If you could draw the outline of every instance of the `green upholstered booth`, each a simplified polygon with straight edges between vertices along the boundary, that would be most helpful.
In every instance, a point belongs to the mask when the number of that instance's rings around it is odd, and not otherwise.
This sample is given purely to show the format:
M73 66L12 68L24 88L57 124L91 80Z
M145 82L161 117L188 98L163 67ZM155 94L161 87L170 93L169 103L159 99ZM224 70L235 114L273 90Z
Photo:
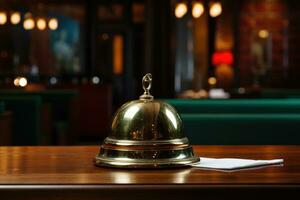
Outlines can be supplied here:
M195 100L175 99L171 99L165 100L169 103L175 107L179 113L193 113L197 114L212 113L254 113L252 114L261 113L300 113L300 98L298 99L240 99L218 100Z
M78 96L78 92L74 90L53 90L35 91L31 91L12 89L1 89L0 91L0 95L3 96L18 96L22 95L29 96L39 96L43 102L49 102L56 101L58 98L60 101L64 101L68 100L73 97Z
M260 93L261 98L300 98L300 90L296 89L262 89Z
M7 146L11 145L12 131L11 132L12 126L12 112L8 111L5 111L5 103L2 101L0 101L0 146Z
M187 135L192 144L203 144L226 145L233 145L252 144L250 145L270 144L274 145L279 144L283 145L294 144L300 144L300 114L276 114L271 114L181 114L183 122L185 134Z
M0 114L4 112L5 110L5 105L3 101L0 101Z
M4 89L0 91L0 96L9 97L21 97L19 98L26 97L39 98L42 104L42 119L47 119L42 121L40 125L43 132L44 133L40 132L41 139L39 144L52 144L54 140L56 144L59 139L59 141L66 140L65 138L70 127L70 112L75 113L69 109L71 108L70 103L73 98L78 96L78 92L75 90L65 89L53 90L35 91L31 91L11 89ZM45 114L49 114L51 116L45 116ZM55 134L51 134L53 130ZM66 135L62 135L63 132ZM59 138L63 137L64 139ZM63 143L66 144L67 142Z
M300 144L300 99L240 99L218 100L194 100L172 99L168 99L167 102L174 106L182 117L185 132L193 144L218 144L222 145L237 144Z
M9 110L13 112L13 128L12 145L37 145L41 139L40 126L40 116L41 98L36 96L4 96L0 95L0 99L5 102L5 106L6 110Z

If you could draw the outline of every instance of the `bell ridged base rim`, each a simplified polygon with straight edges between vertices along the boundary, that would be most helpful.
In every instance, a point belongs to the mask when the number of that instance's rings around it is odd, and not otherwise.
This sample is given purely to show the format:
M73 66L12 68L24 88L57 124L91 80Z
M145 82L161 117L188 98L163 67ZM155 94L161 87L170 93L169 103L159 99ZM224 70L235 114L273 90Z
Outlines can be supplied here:
M162 149L150 150L129 150L107 149L102 146L99 154L95 158L93 163L97 166L103 167L124 168L164 168L185 167L189 167L188 163L189 164L197 162L200 160L199 158L194 156L193 151L191 145L186 148L178 149L168 149L160 150Z
M106 159L105 159L97 157L94 160L94 164L99 167L121 168L140 168L144 169L151 168L173 168L186 167L190 167L190 165L189 164L200 161L200 159L196 157L191 158L175 162L172 160L158 160L155 162L149 162L149 160L147 160L136 162L123 162Z

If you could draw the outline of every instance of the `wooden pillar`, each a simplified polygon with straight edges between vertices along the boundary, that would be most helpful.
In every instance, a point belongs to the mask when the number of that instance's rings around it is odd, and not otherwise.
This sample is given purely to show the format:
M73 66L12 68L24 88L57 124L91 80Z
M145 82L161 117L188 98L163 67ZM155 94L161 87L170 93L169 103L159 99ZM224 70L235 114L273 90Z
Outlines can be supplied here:
M153 73L153 86L152 93L157 97L172 97L174 94L174 65L171 56L171 29L172 25L171 16L171 7L170 0L159 1L155 0L147 0L146 5L146 25L145 58L145 62L144 73L149 72Z

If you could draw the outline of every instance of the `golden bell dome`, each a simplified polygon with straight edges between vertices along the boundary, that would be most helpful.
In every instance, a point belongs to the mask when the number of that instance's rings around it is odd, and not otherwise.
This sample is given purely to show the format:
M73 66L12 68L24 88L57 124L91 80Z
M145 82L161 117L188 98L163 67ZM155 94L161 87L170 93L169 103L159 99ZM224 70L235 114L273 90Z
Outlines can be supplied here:
M151 74L146 74L142 81L145 93L137 100L126 103L117 111L113 119L111 132L102 145L99 152L94 161L97 166L104 166L130 168L144 168L167 167L185 166L187 164L199 161L199 158L194 157L193 150L183 132L182 122L176 110L170 105L162 101L158 101L153 99L149 92L152 82L152 78Z

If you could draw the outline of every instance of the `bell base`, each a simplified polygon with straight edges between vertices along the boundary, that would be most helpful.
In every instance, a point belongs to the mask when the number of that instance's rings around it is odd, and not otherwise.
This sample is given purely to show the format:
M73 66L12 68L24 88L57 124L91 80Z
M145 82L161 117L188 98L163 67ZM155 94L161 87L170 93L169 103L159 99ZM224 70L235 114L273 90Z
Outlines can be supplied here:
M193 151L191 145L184 148L170 149L164 149L140 150L134 149L136 150L113 149L102 146L99 154L95 158L93 163L97 166L103 167L124 168L167 168L184 167L188 167L188 164L194 163L199 161L200 159L194 156Z
M179 161L167 160L156 160L155 162L152 160L140 160L137 162L131 161L133 162L123 162L111 160L107 160L97 157L94 160L95 167L96 166L101 167L120 168L138 168L142 169L167 168L176 168L191 167L187 164L189 164L200 161L200 159L195 157L188 159Z

